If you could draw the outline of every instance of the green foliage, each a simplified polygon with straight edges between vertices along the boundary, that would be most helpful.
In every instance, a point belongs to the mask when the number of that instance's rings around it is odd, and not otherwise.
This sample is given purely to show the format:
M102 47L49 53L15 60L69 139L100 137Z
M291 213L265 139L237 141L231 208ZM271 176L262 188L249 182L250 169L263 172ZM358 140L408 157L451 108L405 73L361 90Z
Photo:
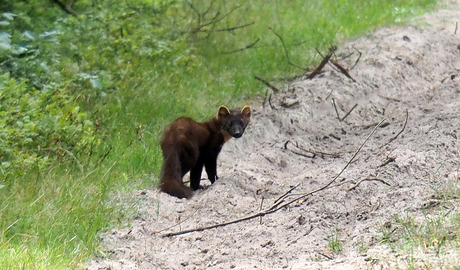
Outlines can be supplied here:
M14 178L23 174L26 169L32 165L42 168L50 156L57 157L60 161L73 160L82 157L89 158L92 150L99 142L94 126L85 112L82 112L74 97L70 94L64 88L49 84L41 91L29 87L23 82L19 82L11 78L6 74L2 74L0 78L0 119L0 179Z

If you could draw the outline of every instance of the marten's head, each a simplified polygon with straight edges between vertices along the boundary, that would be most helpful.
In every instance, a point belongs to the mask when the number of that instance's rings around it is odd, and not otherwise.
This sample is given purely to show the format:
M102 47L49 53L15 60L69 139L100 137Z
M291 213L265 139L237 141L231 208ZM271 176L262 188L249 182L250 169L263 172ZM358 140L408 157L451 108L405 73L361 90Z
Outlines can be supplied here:
M235 138L240 138L243 134L246 128L250 121L251 117L251 111L250 107L246 106L241 110L237 109L230 110L225 106L221 106L218 111L217 115L217 119L223 132L227 133L231 136ZM227 140L231 138L226 138Z

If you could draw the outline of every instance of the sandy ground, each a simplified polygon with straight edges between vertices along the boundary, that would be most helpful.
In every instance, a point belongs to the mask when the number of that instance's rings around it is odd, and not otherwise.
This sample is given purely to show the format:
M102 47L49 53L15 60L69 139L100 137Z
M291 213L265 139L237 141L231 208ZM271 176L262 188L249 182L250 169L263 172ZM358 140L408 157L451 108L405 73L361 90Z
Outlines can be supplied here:
M219 180L213 185L203 180L206 189L197 192L191 200L181 200L153 190L139 191L134 195L139 212L127 228L109 231L101 235L103 256L99 254L88 264L87 269L375 269L408 269L411 265L418 269L443 269L460 264L458 250L446 250L437 254L429 248L413 250L410 256L393 248L384 241L385 232L398 233L397 218L422 220L445 211L448 206L437 203L438 192L460 184L460 29L456 32L456 23L460 21L460 1L449 1L449 7L413 20L412 26L382 29L340 46L336 58L342 66L350 68L359 60L350 73L355 83L331 65L327 65L321 74L310 80L304 78L291 83L287 88L271 94L262 105L252 105L254 112L252 123L242 138L228 142L219 157L218 166ZM326 185L338 175L380 120L384 120L343 173L327 188L265 216L222 227L170 237L164 234L220 223L250 215L271 207L275 201L293 186L299 185L284 198L284 202ZM335 243L342 251L334 253L331 246ZM356 105L344 121L339 121L337 114L342 118Z

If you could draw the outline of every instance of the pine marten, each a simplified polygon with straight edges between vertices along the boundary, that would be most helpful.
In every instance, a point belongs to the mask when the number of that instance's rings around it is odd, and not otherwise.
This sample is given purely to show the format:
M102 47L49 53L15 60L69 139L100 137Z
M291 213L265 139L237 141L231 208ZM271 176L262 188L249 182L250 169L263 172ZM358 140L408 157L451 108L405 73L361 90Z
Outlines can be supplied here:
M180 198L191 198L194 190L200 189L201 172L204 166L211 184L218 178L216 168L218 155L222 148L223 144L233 137L240 138L243 134L251 118L251 111L250 107L246 106L240 111L238 109L230 110L226 106L221 106L218 110L217 115L211 119L207 121L199 123L189 118L179 118L172 122L165 130L161 142L161 146L164 160L161 177L160 190L173 196ZM190 171L190 188L184 185L182 179L185 174Z

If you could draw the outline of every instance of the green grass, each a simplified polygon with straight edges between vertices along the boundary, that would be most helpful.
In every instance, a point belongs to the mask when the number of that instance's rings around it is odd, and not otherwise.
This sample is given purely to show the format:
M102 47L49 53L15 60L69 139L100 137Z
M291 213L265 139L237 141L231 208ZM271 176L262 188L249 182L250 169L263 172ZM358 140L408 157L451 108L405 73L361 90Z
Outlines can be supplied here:
M213 115L220 104L241 107L263 93L264 87L254 79L255 75L268 79L288 77L306 72L287 63L288 59L297 65L307 68L319 60L314 48L322 50L383 25L403 22L404 18L419 14L434 7L434 0L340 1L278 1L237 1L217 2L216 9L229 10L241 4L242 7L217 24L215 29L255 22L251 26L232 31L215 32L207 38L203 32L192 36L185 42L178 45L183 53L154 61L147 59L131 63L128 56L121 56L116 68L118 73L112 76L115 86L104 90L106 95L97 94L91 95L77 87L76 92L81 92L82 106L92 113L104 133L105 148L100 153L109 153L99 165L86 166L81 170L75 165L56 163L44 171L33 168L17 179L9 183L0 185L0 269L73 269L89 258L97 249L98 242L97 233L112 226L120 226L129 214L129 210L117 208L112 198L115 192L127 192L142 187L152 188L156 185L162 160L158 143L164 126L178 116L187 115L203 121ZM82 66L96 65L98 51L81 58ZM208 1L192 1L201 11L206 10ZM254 47L230 54L226 53L242 48L260 39ZM83 52L87 41L84 34L81 38L82 44L74 43ZM286 53L280 39L274 32L281 36L286 47ZM281 87L283 81L276 81ZM101 49L101 54L107 50Z
M460 249L459 241L460 219L460 215L457 211L449 212L451 211L437 211L433 214L427 214L421 217L409 216L403 216L396 217L390 228L389 226L382 228L382 239L381 244L388 245L392 251L391 258L383 258L377 255L378 259L395 261L403 269L419 269L422 265L427 269L453 269L458 263L458 253Z
M418 269L422 266L427 269L458 269L460 246L460 213L455 209L460 193L460 187L456 181L450 181L445 179L444 160L440 165L431 175L430 179L433 183L432 192L432 196L424 203L423 215L417 214L408 214L395 217L394 221L387 222L381 227L382 244L388 245L395 256L394 260L398 262L403 269ZM434 184L435 179L437 184Z
M336 230L336 231L330 234L328 238L328 247L334 254L338 254L342 252L343 250L343 248L342 243L340 239L340 235L338 230Z

